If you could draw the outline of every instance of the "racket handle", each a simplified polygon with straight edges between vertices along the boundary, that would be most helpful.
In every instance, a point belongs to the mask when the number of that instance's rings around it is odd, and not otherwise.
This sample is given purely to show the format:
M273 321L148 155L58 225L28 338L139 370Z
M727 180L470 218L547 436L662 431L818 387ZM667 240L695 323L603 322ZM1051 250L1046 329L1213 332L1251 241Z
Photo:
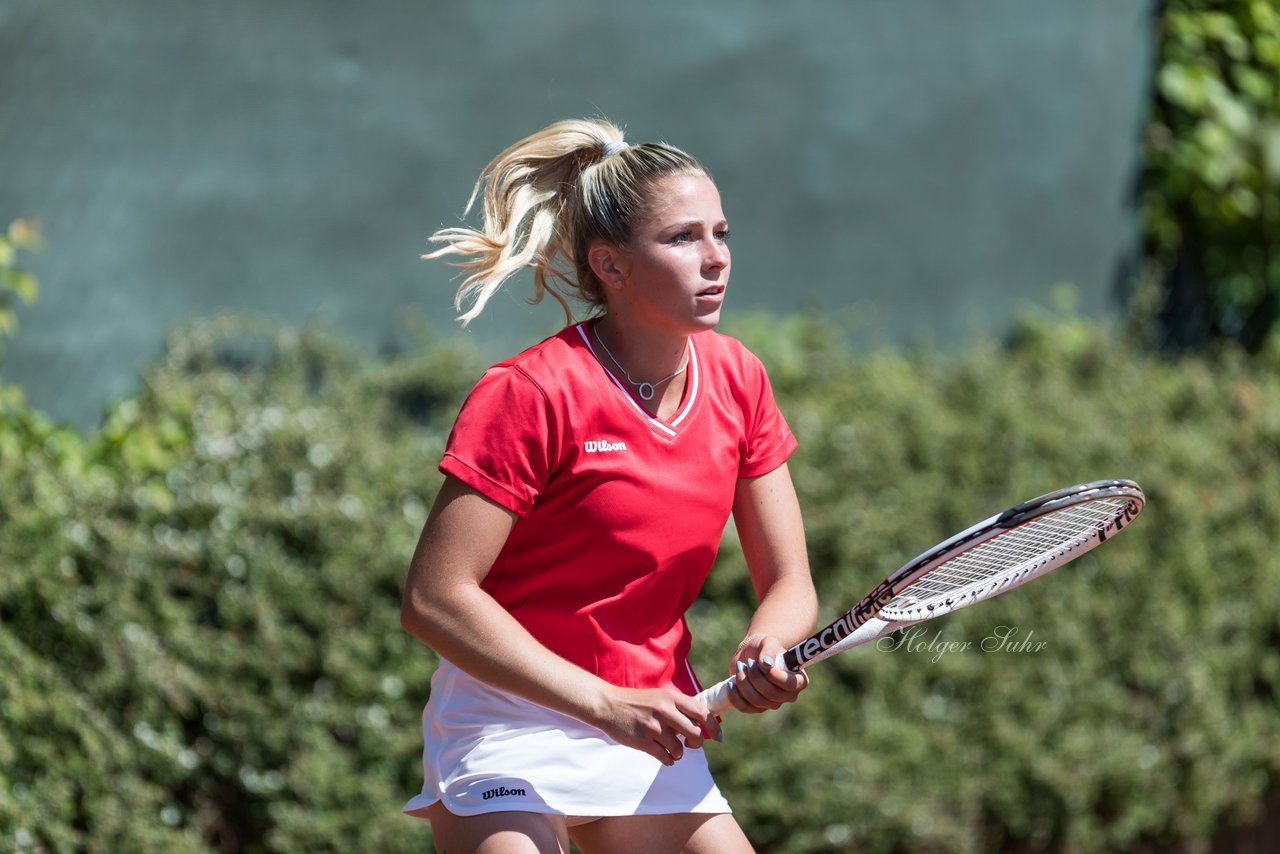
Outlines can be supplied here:
M800 660L800 650L811 642L820 641L825 632L821 632L789 649L781 656L781 662L787 669L796 672L846 649L872 641L897 629L918 621L888 622L875 617L867 617L860 626L822 651L810 653L808 658L802 664ZM718 715L731 708L730 689L735 677L731 676L697 694L696 698L706 703L711 713Z
M731 708L730 691L735 678L731 676L701 692L695 697L706 703L711 713L718 716ZM793 647L783 654L782 663L788 669L794 671L800 670L797 652L797 648Z
M734 681L732 676L700 692L695 698L704 702L712 715L719 715L733 707L729 698L730 687Z

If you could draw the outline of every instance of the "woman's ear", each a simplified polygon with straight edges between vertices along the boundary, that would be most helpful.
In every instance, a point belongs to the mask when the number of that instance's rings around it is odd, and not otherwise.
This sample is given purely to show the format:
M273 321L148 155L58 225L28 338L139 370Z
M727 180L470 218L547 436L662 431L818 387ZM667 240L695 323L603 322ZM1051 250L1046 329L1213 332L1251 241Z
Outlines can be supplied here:
M602 286L609 289L620 288L626 281L626 262L625 257L621 250L611 244L601 240L594 243L588 248L588 262L591 269Z

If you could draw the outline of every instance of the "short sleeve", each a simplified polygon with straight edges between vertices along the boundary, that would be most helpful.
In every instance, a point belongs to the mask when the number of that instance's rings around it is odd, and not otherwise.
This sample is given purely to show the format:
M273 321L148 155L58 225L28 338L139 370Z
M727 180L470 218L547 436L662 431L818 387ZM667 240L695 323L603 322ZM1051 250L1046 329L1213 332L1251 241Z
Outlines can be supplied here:
M520 515L527 514L546 485L550 469L551 418L548 403L541 389L516 366L497 366L487 371L465 401L451 432L440 467L443 473L454 476L502 506Z
M749 354L743 372L743 389L746 393L748 406L744 444L739 467L739 478L755 477L766 474L783 464L798 447L798 443L777 405L767 373L757 358Z

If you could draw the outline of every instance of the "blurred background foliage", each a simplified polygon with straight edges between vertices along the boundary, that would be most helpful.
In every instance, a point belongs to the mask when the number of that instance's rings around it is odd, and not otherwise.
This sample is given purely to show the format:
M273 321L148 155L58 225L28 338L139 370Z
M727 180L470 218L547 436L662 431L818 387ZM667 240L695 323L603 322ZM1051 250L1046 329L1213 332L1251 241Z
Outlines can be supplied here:
M1276 346L1274 333L1280 309L1280 9L1274 0L1164 0L1158 20L1158 55L1152 112L1146 137L1146 168L1141 193L1147 257L1164 288L1159 315L1162 343L1171 348L1196 347L1214 340L1232 340L1253 352Z
M1017 500L1081 480L1128 476L1148 489L1149 511L1123 538L1048 581L930 626L923 643L864 649L822 664L804 701L771 716L729 718L727 744L709 747L719 781L761 851L1203 851L1264 817L1280 781L1280 588L1272 534L1280 525L1280 355L1276 344L1279 18L1271 2L1170 2L1160 8L1160 53L1141 192L1148 248L1129 317L1113 323L1084 320L1063 306L1027 310L1007 341L980 340L944 353L925 348L852 352L836 319L740 316L726 327L763 357L801 446L791 465L806 513L811 559L828 618L880 576L937 539ZM253 318L223 317L182 328L143 378L143 390L113 404L92 434L58 425L7 392L0 417L0 847L21 851L414 851L427 844L428 827L395 811L419 787L419 716L434 658L399 629L398 604L405 566L439 480L435 467L455 411L485 363L478 352L424 336L407 351L374 360L320 328L294 330ZM693 613L699 671L714 677L746 624L752 593L733 531ZM16 253L35 245L38 231L22 222L0 238L0 340L36 287ZM1242 850L1274 850L1258 836Z
M17 305L33 303L38 294L38 284L36 278L19 264L20 252L37 249L41 244L40 230L37 222L19 219L12 222L5 233L0 233L0 356L3 356L4 341L14 334L18 328ZM0 414L7 404L21 402L21 388L0 386Z
M729 718L727 743L710 748L720 781L762 851L1131 850L1140 845L1197 844L1256 818L1280 769L1280 598L1271 533L1280 525L1280 386L1275 364L1231 348L1172 361L1138 350L1118 328L1048 312L1027 315L1011 342L978 342L957 353L847 351L840 328L821 318L742 317L729 327L764 358L801 446L792 467L806 512L814 571L827 612L941 536L1011 503L1071 482L1118 476L1135 478L1149 490L1149 512L1120 539L1052 579L932 626L943 641L975 643L967 652L865 648L822 665L805 700L773 716ZM145 391L113 405L100 432L84 437L19 408L0 427L0 655L6 678L0 686L0 828L18 850L411 851L426 844L426 824L395 815L399 803L419 787L419 714L435 659L398 627L398 603L405 565L440 478L435 469L454 412L483 364L475 352L432 341L392 359L361 358L319 329L300 332L245 318L218 318L175 334L166 357L145 374ZM699 671L716 675L745 627L752 595L733 533L693 614ZM980 649L1004 625L1044 647L1031 651Z

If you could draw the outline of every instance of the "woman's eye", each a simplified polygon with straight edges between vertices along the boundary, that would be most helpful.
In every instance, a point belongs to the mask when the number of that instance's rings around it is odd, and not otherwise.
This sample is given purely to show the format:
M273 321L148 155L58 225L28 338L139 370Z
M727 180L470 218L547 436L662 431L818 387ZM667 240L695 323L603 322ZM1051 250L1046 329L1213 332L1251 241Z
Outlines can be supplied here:
M687 230L678 233L672 236L671 241L673 243L684 243L692 240L692 232Z
M730 232L727 228L723 230L719 230L715 232L715 236L718 241L724 242L728 240L730 236Z

